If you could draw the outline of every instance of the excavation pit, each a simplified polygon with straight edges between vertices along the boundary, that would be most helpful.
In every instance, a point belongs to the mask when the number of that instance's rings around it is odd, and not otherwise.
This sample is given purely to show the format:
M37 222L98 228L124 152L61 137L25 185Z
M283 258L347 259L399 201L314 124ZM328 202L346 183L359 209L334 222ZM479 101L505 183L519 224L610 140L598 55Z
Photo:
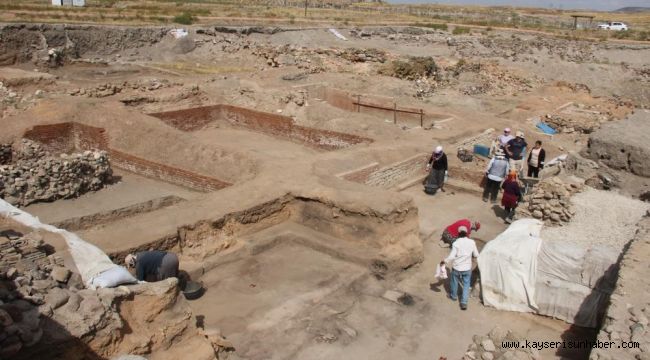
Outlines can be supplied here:
M81 152L92 149L103 150L107 152L112 166L132 173L177 185L201 192L209 192L219 190L232 185L219 179L144 158L111 147L107 132L104 128L96 127L74 122L63 123L44 125L38 125L29 129L24 133L23 137L39 143L52 154L57 154L75 152Z
M204 316L204 325L210 327L218 327L228 335L240 354L252 355L256 359L254 352L259 351L254 345L256 336L250 336L255 333L265 336L298 321L331 294L367 274L367 269L355 264L338 259L293 242L283 242L256 255L217 267L207 272L201 279L207 291L201 298L190 302L194 314Z
M292 118L286 116L262 112L229 105L213 105L202 107L148 114L159 119L169 125L186 132L207 133L198 135L202 137L206 136L210 138L214 137L216 141L233 141L231 134L245 135L245 132L252 132L291 142L298 143L304 146L326 151L337 150L364 143L372 143L372 139L350 134L295 125ZM249 135L250 140L254 142L257 138L253 135ZM226 126L226 131L222 130L220 126Z

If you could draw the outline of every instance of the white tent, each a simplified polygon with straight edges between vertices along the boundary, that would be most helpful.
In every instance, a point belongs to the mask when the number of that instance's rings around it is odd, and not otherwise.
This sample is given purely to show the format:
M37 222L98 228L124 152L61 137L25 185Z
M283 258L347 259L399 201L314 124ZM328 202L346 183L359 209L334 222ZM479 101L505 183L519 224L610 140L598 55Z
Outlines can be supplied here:
M619 251L613 247L572 244L568 238L565 242L543 240L540 236L543 224L537 219L522 219L515 222L496 238L485 245L479 257L478 262L481 275L481 285L484 304L502 310L526 312L532 312L561 319L574 324L587 327L596 327L599 316L605 309L616 279L615 269Z

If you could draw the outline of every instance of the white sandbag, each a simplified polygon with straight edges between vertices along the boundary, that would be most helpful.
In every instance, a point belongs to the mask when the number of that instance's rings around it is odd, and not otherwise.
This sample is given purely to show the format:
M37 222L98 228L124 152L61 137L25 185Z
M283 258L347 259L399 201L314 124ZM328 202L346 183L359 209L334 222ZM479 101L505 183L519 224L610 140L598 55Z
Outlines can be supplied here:
M125 284L130 284L137 283L137 279L131 275L127 269L121 266L117 266L105 271L94 277L92 281L92 285L97 288L109 288L114 287Z

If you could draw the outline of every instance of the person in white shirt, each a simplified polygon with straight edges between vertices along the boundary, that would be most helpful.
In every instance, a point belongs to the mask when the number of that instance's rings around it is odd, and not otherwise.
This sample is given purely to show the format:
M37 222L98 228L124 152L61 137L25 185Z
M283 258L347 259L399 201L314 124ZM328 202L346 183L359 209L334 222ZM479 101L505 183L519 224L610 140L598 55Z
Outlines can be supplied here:
M458 286L460 281L463 287L460 302L460 306L462 310L466 310L470 291L472 267L472 258L477 258L479 253L474 240L467 238L467 228L462 225L459 229L459 238L453 243L450 254L443 262L449 265L452 269L450 281L450 293L449 297L455 302L458 297Z
M511 135L511 129L509 128L504 128L504 133L498 136L497 139L498 142L501 147L501 148L505 148L506 144L515 137Z

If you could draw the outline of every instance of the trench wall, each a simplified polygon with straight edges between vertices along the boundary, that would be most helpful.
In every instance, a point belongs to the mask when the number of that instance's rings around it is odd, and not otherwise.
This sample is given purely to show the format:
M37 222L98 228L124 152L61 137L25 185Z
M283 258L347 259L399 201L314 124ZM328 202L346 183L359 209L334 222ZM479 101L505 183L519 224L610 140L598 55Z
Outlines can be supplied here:
M648 318L650 318L650 299L648 299L648 289L650 289L650 268L647 263L647 259L650 254L650 217L645 217L639 224L639 230L622 257L615 289L611 297L597 340L603 342L613 342L614 346L608 349L593 349L590 356L590 360L623 360L646 359L650 353L650 342Z
M108 136L105 129L73 122L56 124L35 126L24 133L24 137L43 144L47 150L53 153L71 152L77 150L97 149L106 151L109 155L112 166L137 174L204 192L215 191L232 185L218 179L153 161L118 150L114 149L109 146Z
M257 111L229 105L214 105L189 109L149 114L182 131L197 131L214 121L224 120L235 126L242 127L254 131L297 142L324 150L336 150L362 143L371 143L372 139L350 134L295 125L292 118L285 116Z

